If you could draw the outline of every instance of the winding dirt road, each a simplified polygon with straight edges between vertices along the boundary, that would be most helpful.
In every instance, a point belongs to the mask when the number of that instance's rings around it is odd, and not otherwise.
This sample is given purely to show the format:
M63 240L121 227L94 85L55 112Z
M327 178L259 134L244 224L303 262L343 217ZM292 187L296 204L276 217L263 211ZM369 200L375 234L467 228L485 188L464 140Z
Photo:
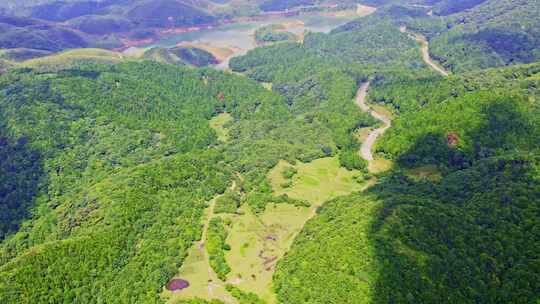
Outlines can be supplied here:
M372 152L373 146L378 138L391 126L391 119L383 114L372 109L366 102L366 96L371 82L367 81L362 84L359 89L356 98L356 102L362 111L369 113L376 119L382 122L383 126L370 132L366 140L362 144L360 151L362 157L369 162L373 162L374 158ZM444 76L449 76L449 72L444 69L431 58L429 52L429 44L427 40L423 35L409 31L405 26L400 27L400 31L409 35L413 39L420 43L422 55L424 62L437 72Z
M373 117L383 123L383 126L372 131L368 136L366 140L362 143L360 151L362 157L369 162L373 161L374 159L372 152L373 146L379 136L380 136L391 126L391 122L390 118L381 113L377 112L370 107L366 102L367 93L370 85L370 81L363 83L360 87L357 94L356 98L356 102L362 111L369 113Z
M421 44L421 49L422 55L424 62L430 66L434 70L443 76L449 76L449 72L442 68L439 64L432 60L429 53L429 43L425 37L421 34L408 31L406 26L400 27L400 31L409 35L413 39L417 41L417 42Z

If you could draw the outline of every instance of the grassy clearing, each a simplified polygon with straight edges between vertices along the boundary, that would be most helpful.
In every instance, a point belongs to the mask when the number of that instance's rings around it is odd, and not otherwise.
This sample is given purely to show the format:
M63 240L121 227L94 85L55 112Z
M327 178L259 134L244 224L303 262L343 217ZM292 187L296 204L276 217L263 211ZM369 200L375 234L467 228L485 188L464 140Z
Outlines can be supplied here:
M382 158L376 158L369 164L368 169L369 172L374 174L379 173L390 170L393 166L394 162L390 160Z
M93 61L98 63L111 64L122 62L125 58L122 53L101 49L88 48L84 49L76 49L63 52L52 55L25 61L20 64L22 67L39 68L60 68L67 67L79 61Z
M209 263L209 258L205 247L206 231L210 221L214 216L215 201L219 196L211 201L209 207L205 209L204 220L204 227L201 241L195 242L189 250L188 255L175 277L186 280L190 283L189 287L179 291L173 292L163 288L161 296L167 303L175 303L180 300L186 300L198 298L209 300L217 299L229 303L238 303L226 290L224 282L220 281L216 274L212 269Z
M269 204L264 212L256 217L246 205L240 208L242 215L229 216L232 220L232 224L227 242L232 248L226 255L226 259L232 269L227 281L243 291L254 293L269 304L277 302L272 290L272 278L277 261L282 258L291 246L295 236L300 232L304 224L311 216L311 209L304 207L297 207L286 204Z
M292 165L282 160L269 174L269 179L276 195L286 194L293 198L309 200L311 207L297 207L286 204L269 204L264 212L257 216L252 213L247 206L242 206L238 215L228 215L232 223L227 241L232 249L226 255L226 259L232 270L228 277L228 281L244 291L255 293L269 304L276 303L276 299L272 289L272 279L276 264L288 250L306 222L315 215L315 210L324 202L335 197L362 190L366 184L357 182L354 177L363 174L359 171L349 171L340 167L338 159L334 157L316 160L310 163L298 163L293 167L298 171L291 179L290 187L281 187L288 179L284 176L283 171Z
M432 165L424 165L426 166L421 166L416 168L410 169L406 172L408 176L416 180L422 180L437 181L441 180L442 176L439 170L436 166Z
M199 298L207 300L218 299L223 300L227 299L227 303L237 303L226 291L223 283L216 280L215 275L210 273L208 270L210 266L204 252L205 249L195 245L189 250L188 255L176 277L186 280L190 283L189 287L180 291L174 292L164 289L162 297L167 300L167 303L174 303L180 300Z
M281 186L287 181L282 175L282 171L287 166L291 165L282 160L270 173L269 178L272 186L277 195L286 194L295 199L303 199L315 204L319 205L328 200L342 195L346 195L356 191L361 191L364 185L355 181L355 177L364 175L359 171L349 171L341 167L336 156L331 158L324 158L316 160L310 163L298 163L294 166L298 172L293 178L291 187L286 188Z
M225 127L225 126L228 122L232 120L232 116L230 114L226 113L222 113L210 119L210 125L216 132L218 136L218 139L222 142L228 142L229 132Z
M84 59L88 58L93 59L118 60L118 61L123 59L123 55L117 52L101 49L85 48L87 49L78 49L70 50L63 52L44 57L28 60L24 62L24 66L30 66L42 63L54 62L69 59Z
M195 243L176 277L189 281L191 286L179 292L163 291L162 296L169 304L181 299L203 298L207 300L219 299L228 303L237 303L224 288L226 283L232 284L244 292L253 292L269 304L277 303L272 286L272 280L276 264L290 248L295 238L300 232L307 221L314 216L317 208L329 199L363 190L366 186L366 182L357 182L355 177L363 174L359 171L349 171L340 167L338 159L335 157L316 160L310 163L298 163L294 166L284 161L280 162L268 175L276 195L286 194L293 198L309 200L311 207L298 207L287 204L269 204L263 213L255 215L246 204L241 206L237 214L223 214L215 215L213 210L214 202L206 212L206 223L211 217L220 216L229 224L226 242L232 249L225 252L225 258L232 271L228 274L226 282L220 281L210 267L206 253L200 242ZM218 131L229 118L223 114L214 119L213 127ZM297 171L291 179L282 173L286 167L294 167ZM283 189L282 184L289 179L291 184ZM203 231L203 241L206 236Z

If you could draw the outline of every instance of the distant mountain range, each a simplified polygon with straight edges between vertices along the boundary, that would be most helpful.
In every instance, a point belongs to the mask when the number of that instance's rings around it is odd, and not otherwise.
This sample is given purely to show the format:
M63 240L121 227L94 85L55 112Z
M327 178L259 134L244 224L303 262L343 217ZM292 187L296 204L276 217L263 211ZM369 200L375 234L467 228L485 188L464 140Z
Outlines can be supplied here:
M152 38L157 29L170 28L195 27L217 23L223 20L241 16L253 16L265 11L283 10L301 6L317 4L322 1L308 0L285 1L281 0L259 0L255 1L239 0L134 0L39 0L13 1L9 0L0 2L0 49L9 49L20 48L38 50L41 52L26 52L22 58L27 58L31 54L38 55L42 52L56 52L66 49L92 47L112 49L123 46L125 40L138 40Z

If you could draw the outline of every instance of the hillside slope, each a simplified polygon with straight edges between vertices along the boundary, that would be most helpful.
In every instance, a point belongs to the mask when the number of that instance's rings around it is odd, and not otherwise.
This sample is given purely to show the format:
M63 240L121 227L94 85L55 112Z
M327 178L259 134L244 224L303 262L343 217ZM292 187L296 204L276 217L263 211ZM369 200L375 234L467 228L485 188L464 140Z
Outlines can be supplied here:
M80 64L53 71L14 70L0 78L2 126L2 157L5 161L0 172L3 183L1 236L3 240L0 247L0 300L7 303L79 301L116 302L121 300L150 303L159 301L159 292L181 264L191 243L201 236L200 223L205 203L231 185L235 171L243 175L242 190L249 205L260 212L273 199L266 177L270 169L282 159L307 161L335 154L338 138L331 128L339 116L330 120L316 119L309 122L291 113L284 99L245 77L233 76L210 70L191 70L146 62L101 66ZM220 143L209 122L212 117L225 111L233 117L229 144ZM358 113L346 119L356 122L372 123L368 116ZM338 107L325 115L336 116ZM321 116L317 109L305 109ZM278 202L287 203L287 198L281 197Z
M540 205L540 120L538 81L539 66L536 64L469 74L448 79L428 79L377 87L371 97L394 106L402 113L393 121L394 125L384 136L377 149L388 157L396 155L396 163L393 170L381 176L379 183L368 192L344 197L327 203L296 240L286 259L280 263L274 279L281 303L308 301L312 303L409 303L419 301L426 303L456 302L463 303L533 303L539 299L540 278L538 266L539 252L538 233Z
M535 1L487 0L468 10L453 13L441 18L436 17L413 20L409 25L417 30L426 33L430 41L431 47L431 54L447 68L457 72L520 63L529 63L540 60L540 54L538 50L540 46L540 21L537 17L540 13L540 5Z

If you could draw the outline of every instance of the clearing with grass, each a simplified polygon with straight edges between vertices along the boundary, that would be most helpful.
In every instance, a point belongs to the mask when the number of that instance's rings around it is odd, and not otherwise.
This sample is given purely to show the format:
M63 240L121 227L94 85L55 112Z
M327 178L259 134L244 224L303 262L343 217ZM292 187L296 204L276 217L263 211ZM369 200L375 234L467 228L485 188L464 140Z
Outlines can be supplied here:
M149 0L4 0L0 6L0 303L42 304L49 303L237 304L504 303L540 303L540 4L529 0L369 0L370 8L351 1L279 0L223 0L217 1Z

